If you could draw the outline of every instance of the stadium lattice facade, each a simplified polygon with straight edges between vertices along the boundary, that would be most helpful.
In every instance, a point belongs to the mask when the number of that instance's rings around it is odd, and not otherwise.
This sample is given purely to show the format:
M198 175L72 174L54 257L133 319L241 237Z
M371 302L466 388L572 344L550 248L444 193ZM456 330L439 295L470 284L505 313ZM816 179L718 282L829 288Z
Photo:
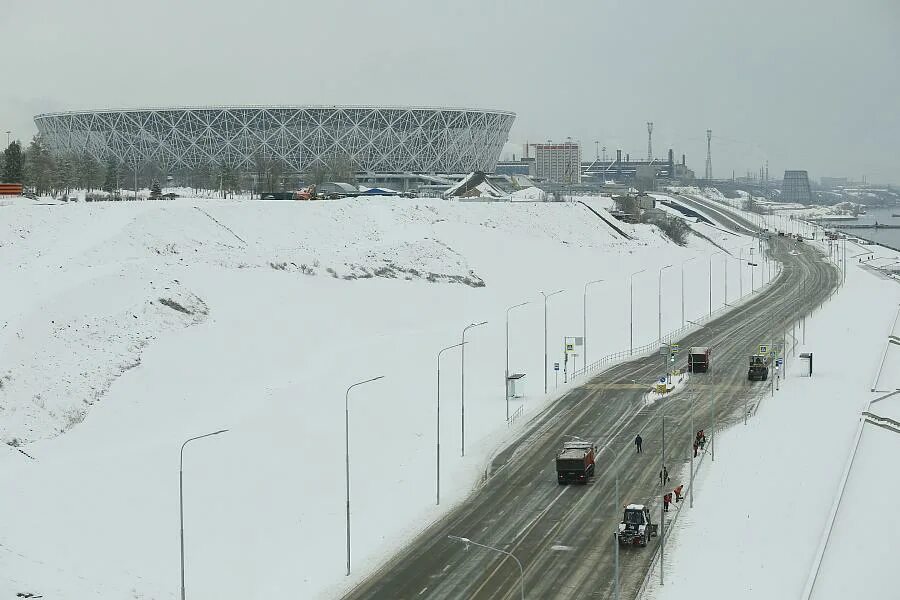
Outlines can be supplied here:
M261 161L279 160L286 170L301 173L318 168L328 169L333 161L347 161L357 172L405 173L461 173L475 171L493 172L516 114L504 111L440 108L388 107L298 107L227 107L108 110L44 114L34 117L37 128L55 153L87 153L102 161L112 159L130 166L156 164L165 171L197 168L203 165L226 166L251 173Z

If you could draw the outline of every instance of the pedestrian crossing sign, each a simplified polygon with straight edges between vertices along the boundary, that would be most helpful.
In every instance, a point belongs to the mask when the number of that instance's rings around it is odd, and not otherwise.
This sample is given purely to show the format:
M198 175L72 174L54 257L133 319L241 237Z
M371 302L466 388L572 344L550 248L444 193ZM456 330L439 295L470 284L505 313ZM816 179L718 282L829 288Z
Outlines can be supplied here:
M761 355L767 355L769 352L769 348L767 344L760 344L758 348L758 354Z

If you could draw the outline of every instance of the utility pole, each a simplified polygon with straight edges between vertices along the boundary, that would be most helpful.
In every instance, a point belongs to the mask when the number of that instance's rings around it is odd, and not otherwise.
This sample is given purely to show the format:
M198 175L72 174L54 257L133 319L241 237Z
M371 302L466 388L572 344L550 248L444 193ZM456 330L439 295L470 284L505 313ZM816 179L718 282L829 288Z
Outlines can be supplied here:
M547 302L549 298L564 291L561 289L548 294L542 291L540 292L544 298L544 393L546 394L548 390L548 377L547 373L548 367L548 342L547 338L548 334L548 327L547 323L548 319L547 310Z
M664 586L664 555L665 533L665 521L664 510L665 502L661 501L660 508L660 530L659 534L660 540L660 585ZM665 405L661 408L662 428L661 467L660 471L661 475L660 494L660 499L662 499L665 493L665 410Z
M711 149L711 140L712 132L711 128L706 130L707 140L707 152L705 172L705 178L708 182L712 180L712 172Z
M652 149L652 140L653 122L647 122L648 138L648 150L647 159L648 163L652 162L653 158Z

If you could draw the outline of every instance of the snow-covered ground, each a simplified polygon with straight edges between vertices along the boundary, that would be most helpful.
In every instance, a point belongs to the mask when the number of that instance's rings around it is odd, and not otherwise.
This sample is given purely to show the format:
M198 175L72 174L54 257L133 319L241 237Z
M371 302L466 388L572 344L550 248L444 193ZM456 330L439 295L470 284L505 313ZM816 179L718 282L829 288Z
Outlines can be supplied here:
M684 503L667 547L665 587L660 587L656 571L644 597L665 600L708 598L802 598L815 561L856 436L861 414L870 401L885 394L872 392L873 379L879 370L900 301L900 285L863 268L863 264L848 258L847 284L806 323L806 343L797 345L796 353L814 353L814 377L802 376L807 364L789 355L785 380L774 397L762 396L760 407L747 426L736 425L718 434L716 463L704 461L697 475L694 509ZM896 598L893 549L900 534L900 520L892 506L900 491L894 472L900 443L899 434L866 423L810 598ZM870 406L873 412L900 421L900 397L895 396ZM888 356L881 372L900 372L900 362ZM865 246L878 255L896 255L892 250Z
M186 584L192 599L334 597L471 490L489 457L508 435L502 389L506 308L530 300L510 315L510 369L525 376L525 417L554 397L553 361L561 361L564 336L581 335L584 283L599 278L588 295L588 362L628 346L628 275L646 268L634 278L635 346L656 340L659 268L672 264L662 273L663 332L681 327L681 268L684 264L686 320L708 313L708 253L719 248L695 236L684 249L669 243L655 227L622 225L635 239L624 240L578 203L491 203L379 198L314 203L199 200L44 205L21 199L0 206L0 435L5 443L0 465L0 596L30 593L56 599L178 597L178 464L180 443L192 436L227 428L227 433L190 444L184 456ZM438 350L458 342L464 325L484 320L488 325L468 331L466 353L466 457L460 457L460 353L446 352L441 365L442 504L434 507L435 358ZM350 397L353 575L344 578L344 393L350 384L379 374L386 379L354 389ZM543 303L539 291L557 291L549 306L550 395L543 395ZM712 263L713 311L724 302L720 255ZM709 227L713 243L731 248L753 242ZM729 261L728 301L735 302L740 288L737 261ZM743 290L749 292L749 267L744 266ZM584 199L602 213L602 200Z

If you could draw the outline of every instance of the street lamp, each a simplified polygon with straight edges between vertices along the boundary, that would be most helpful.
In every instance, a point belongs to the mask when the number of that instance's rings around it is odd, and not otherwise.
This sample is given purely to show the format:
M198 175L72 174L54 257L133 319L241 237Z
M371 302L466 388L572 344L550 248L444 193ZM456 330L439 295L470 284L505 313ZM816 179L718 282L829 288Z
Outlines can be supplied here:
M227 429L217 431L194 437L188 439L182 444L180 452L179 475L179 506L180 528L180 548L181 578L181 600L185 600L185 565L184 542L183 494L183 457L185 446L189 443L193 441L227 432Z
M464 342L443 348L437 353L437 403L436 448L436 505L440 504L440 360L441 356L444 351L463 346Z
M645 272L647 269L642 269L630 274L629 279L629 296L630 298L629 302L630 306L629 333L629 356L633 354L633 282L633 277L638 274Z
M349 576L351 567L351 541L350 518L350 483L349 450L349 393L352 388L381 379L385 376L379 376L373 378L358 382L351 385L347 388L345 395L345 436L346 492L346 575Z
M658 288L658 340L662 340L661 329L661 321L662 299L661 287L662 273L664 270L673 266L672 264L663 266L659 271Z
M524 306L531 302L527 301L507 308L506 313L506 364L505 373L504 392L506 400L506 420L509 421L509 388L508 390L509 382L509 314L513 309Z
M587 287L592 284L603 282L605 280L599 279L597 280L590 281L584 284L583 307L583 368L586 372L587 348L587 338L586 311Z
M547 394L548 384L548 379L547 372L548 368L547 321L547 300L551 297L564 291L561 289L548 294L542 291L540 292L544 298L544 394Z
M712 257L718 254L722 254L722 251L717 251L710 254L708 258L709 264L708 268L709 280L709 316L712 312L712 295L711 284L712 262Z
M465 376L464 378L465 367L464 352L465 336L468 329L480 326L487 324L487 320L482 322L469 324L463 329L462 336L461 359L461 457L465 457L465 404L464 400L465 394Z
M742 282L743 278L742 274L744 269L745 263L743 257L743 250L746 248L750 248L752 251L752 244L750 244L745 246L741 246L739 250L739 266L740 264L739 275L740 297L741 298L743 297L743 293Z
M525 600L524 570L520 561L511 553L507 551L473 541L468 538L451 535L446 536L450 539L464 543L467 546L472 545L494 551L510 557L515 561L519 568L520 572L520 594L521 600Z
M694 256L686 260L681 262L681 311L682 329L685 325L685 305L684 282L684 267L686 263L698 258L698 256Z

